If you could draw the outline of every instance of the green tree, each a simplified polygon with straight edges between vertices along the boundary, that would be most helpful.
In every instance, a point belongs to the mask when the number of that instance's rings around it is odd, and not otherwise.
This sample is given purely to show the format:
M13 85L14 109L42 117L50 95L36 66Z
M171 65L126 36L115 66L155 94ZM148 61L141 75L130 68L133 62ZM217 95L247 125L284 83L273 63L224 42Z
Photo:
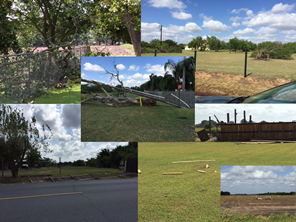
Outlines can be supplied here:
M190 42L189 41L188 47L190 48L194 48L195 50L199 49L199 51L204 51L206 46L205 47L205 42L207 41L203 40L201 36L197 36L197 37Z
M103 32L108 33L108 35L113 36L117 35L115 31L127 29L128 32L135 51L136 56L141 56L141 0L103 0L98 3L96 7L98 19L97 24Z
M79 34L86 32L91 27L92 23L92 18L95 12L94 9L94 5L93 1L87 0L66 0L62 1L58 0L41 0L31 1L23 0L19 0L14 2L16 6L13 11L13 15L17 16L19 21L27 28L28 33L24 32L23 35L30 34L31 30L29 29L33 28L42 36L46 46L50 47L59 43L63 43L67 38L72 38L75 33Z
M0 135L4 138L6 146L3 152L2 150L2 155L7 162L12 173L13 178L18 176L18 170L21 165L26 153L32 149L39 149L43 148L47 153L49 150L48 148L49 144L46 140L51 138L52 135L51 130L48 125L42 127L42 135L40 135L39 130L36 125L37 123L36 119L34 115L30 121L25 118L23 114L20 109L14 108L14 109L10 106L0 105Z
M215 50L216 53L221 47L221 41L216 37L214 36L210 36L212 37L207 36L207 39L209 47L211 50Z
M228 46L230 50L234 50L236 52L239 48L240 43L239 38L238 40L236 36L235 38L230 39L228 45Z
M17 20L11 19L10 20L7 16L11 13L12 1L8 0L2 0L0 3L0 22L1 26L0 31L0 53L3 54L8 54L9 49L11 49L16 53L22 52L20 47L17 39L16 30L17 24Z
M28 150L26 154L26 156L27 164L31 167L35 167L35 166L41 159L42 158L40 152L37 148L33 148L29 150Z

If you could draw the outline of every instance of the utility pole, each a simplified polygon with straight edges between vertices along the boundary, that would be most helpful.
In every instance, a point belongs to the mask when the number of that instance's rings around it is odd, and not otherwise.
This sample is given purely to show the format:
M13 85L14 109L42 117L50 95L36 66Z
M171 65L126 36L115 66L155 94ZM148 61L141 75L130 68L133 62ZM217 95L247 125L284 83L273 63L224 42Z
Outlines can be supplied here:
M162 45L162 25L160 25L160 45Z

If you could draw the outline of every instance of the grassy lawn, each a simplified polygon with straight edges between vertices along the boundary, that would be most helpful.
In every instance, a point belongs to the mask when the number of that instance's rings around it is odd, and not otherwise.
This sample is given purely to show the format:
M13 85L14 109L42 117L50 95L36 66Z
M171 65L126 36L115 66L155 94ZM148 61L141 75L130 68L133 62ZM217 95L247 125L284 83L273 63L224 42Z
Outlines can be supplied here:
M132 44L124 44L119 46L124 49L130 50L131 53L134 54L134 49Z
M54 88L49 90L49 91L42 93L39 97L34 99L33 102L35 104L80 104L81 98L81 84L74 84L72 88L64 88L58 89ZM2 97L0 97L0 103L3 104L8 104L21 103L14 99L7 97L4 101Z
M138 158L138 168L143 172L139 174L138 185L138 221L199 221L203 222L214 221L267 221L261 217L238 216L232 217L227 216L220 217L220 165L295 165L295 157L296 153L295 144L245 144L237 145L231 142L205 142L203 143L139 143ZM212 162L201 162L172 164L173 161L188 161L191 160L216 160ZM279 219L281 217L276 217L274 221L295 221L296 217ZM161 175L165 172L183 172L183 175ZM203 169L206 164L210 165L210 169ZM204 170L208 173L200 173L196 170Z
M36 176L40 175L40 178L44 178L48 175L52 175L52 177L59 177L71 175L73 176L77 175L88 174L94 178L97 178L115 176L125 174L123 171L119 171L118 169L105 168L85 167L80 167L76 166L74 167L62 167L61 170L61 175L60 173L60 169L57 167L46 167L38 168L33 170L31 169L27 169L19 170L19 177L17 178L12 178L12 175L10 170L6 170L4 174L4 179L5 183L18 183L28 179L28 177ZM0 185L2 181L0 177Z
M81 98L81 84L74 84L72 88L66 88L58 89L54 88L45 93L44 93L39 97L34 100L34 103L37 104L80 104Z
M118 108L111 107L99 104L94 101L89 101L81 105L81 133L82 131L81 141L129 141L164 142L174 142L178 141L183 142L194 142L194 109L181 109L161 102L157 102L157 105L153 107L149 106L131 105L130 104L121 106ZM188 119L180 119L177 117L185 117Z
M194 56L194 51L188 50L182 50L182 53L161 53L157 52L157 56L162 56L166 57L173 56ZM155 53L142 53L141 56L148 56L152 57L150 56L154 57L155 55Z

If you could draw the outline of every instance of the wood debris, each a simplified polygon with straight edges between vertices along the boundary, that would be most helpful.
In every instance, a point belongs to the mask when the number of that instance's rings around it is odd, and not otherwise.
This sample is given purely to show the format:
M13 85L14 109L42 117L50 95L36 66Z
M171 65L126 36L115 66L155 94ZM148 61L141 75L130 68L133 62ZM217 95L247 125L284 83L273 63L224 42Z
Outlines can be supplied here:
M167 172L163 173L163 175L181 175L184 173L182 172Z
M181 161L171 162L174 163L184 163L197 162L203 162L214 161L216 160L194 160L192 161Z
M198 172L203 173L208 173L206 171L198 170L197 169Z

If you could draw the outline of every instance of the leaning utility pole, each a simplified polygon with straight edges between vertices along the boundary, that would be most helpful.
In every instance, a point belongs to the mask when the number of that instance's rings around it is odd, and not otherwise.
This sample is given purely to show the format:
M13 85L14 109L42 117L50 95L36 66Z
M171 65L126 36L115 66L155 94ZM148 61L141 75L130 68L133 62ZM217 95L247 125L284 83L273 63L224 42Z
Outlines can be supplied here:
M160 25L160 45L162 45L162 25Z

